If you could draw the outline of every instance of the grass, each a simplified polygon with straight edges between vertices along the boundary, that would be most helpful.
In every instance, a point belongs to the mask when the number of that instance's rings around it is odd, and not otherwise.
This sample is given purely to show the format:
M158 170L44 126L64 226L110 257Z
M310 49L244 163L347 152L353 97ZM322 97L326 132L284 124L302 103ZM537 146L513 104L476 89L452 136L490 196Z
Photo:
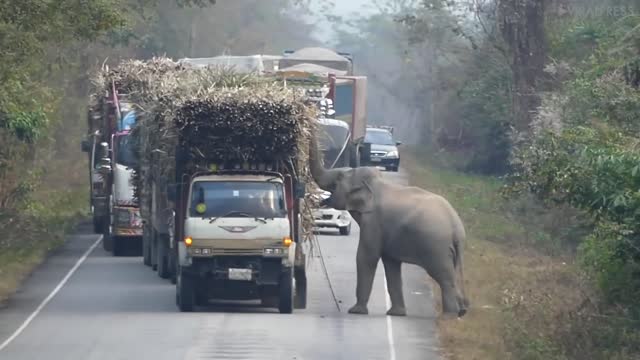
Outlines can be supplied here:
M86 191L77 190L71 191L46 191L42 190L33 196L22 213L16 216L8 216L0 217L0 227L3 231L3 236L0 240L0 303L7 299L18 288L21 283L46 257L50 252L64 243L65 236L87 215L86 210L88 201Z
M555 222L564 218L557 213L548 214L532 205L505 201L499 194L501 184L498 179L461 173L438 167L433 160L425 160L425 155L414 153L402 154L411 184L445 196L459 212L468 235L465 247L465 287L472 307L465 317L456 321L439 320L441 335L446 358L467 360L508 359L560 359L581 358L568 356L567 348L575 345L561 343L557 336L570 336L575 329L569 329L571 315L576 314L592 294L573 262L572 253L555 242L556 235L548 233L543 229L559 227ZM439 296L439 288L434 284L437 300Z

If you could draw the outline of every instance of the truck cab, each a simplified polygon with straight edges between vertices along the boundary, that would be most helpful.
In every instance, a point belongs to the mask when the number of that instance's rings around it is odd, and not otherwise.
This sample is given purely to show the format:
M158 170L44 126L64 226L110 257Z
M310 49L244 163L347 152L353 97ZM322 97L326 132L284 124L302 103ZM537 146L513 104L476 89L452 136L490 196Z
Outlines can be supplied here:
M294 273L299 235L296 223L299 219L295 204L294 183L291 177L276 172L235 170L204 174L197 174L191 177L184 199L176 198L176 207L181 214L175 218L183 226L177 226L176 236L182 235L182 241L178 240L177 304L181 311L191 311L195 305L206 305L210 299L245 300L260 299L264 306L277 307L281 313L291 313L294 305Z
M103 242L105 250L112 251L115 256L122 255L133 241L137 248L142 246L142 220L140 214L140 209L134 197L134 189L131 182L137 162L137 158L134 153L135 145L131 133L131 129L135 123L135 112L127 103L121 102L119 120L116 127L109 140L109 158L110 170L105 176L109 179L108 184L110 190L107 199L109 222L105 229Z

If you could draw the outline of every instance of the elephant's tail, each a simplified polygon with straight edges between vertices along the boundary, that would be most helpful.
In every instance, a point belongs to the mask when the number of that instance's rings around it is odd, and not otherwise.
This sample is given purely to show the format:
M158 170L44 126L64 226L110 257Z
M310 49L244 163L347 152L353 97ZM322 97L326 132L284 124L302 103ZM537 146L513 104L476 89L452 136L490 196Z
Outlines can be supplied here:
M454 247L454 268L458 271L459 283L459 287L461 294L462 298L462 302L464 306L465 310L469 308L470 303L466 294L464 283L464 270L463 251L462 247L466 236L464 229L462 226L461 221L457 227L456 231L454 233L453 245Z

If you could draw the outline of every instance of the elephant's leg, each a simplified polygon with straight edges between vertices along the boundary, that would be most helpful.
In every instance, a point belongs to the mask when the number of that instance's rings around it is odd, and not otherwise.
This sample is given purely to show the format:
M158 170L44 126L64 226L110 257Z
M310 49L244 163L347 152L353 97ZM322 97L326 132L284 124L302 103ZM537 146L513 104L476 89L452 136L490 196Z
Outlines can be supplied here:
M401 271L401 262L387 257L382 256L382 261L384 266L388 292L391 300L391 308L387 311L387 315L398 316L406 316L406 310L403 295Z
M357 301L355 305L349 309L348 313L355 314L368 314L368 310L367 306L370 296L374 279L378 261L379 261L379 255L371 250L368 246L364 245L362 239L358 246L356 264L357 262L357 280L356 295Z
M441 290L443 313L446 316L461 316L460 311L459 300L460 298L458 290L456 286L455 271L453 263L447 264L439 264L435 262L423 266L429 274L438 284Z

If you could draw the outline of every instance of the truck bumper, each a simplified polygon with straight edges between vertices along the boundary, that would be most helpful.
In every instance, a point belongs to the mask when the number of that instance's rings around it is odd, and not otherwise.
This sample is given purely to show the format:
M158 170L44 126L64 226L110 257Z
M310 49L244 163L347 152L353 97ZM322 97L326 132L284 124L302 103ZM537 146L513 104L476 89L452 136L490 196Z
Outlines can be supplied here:
M143 233L143 231L144 230L135 228L136 229L130 228L117 228L117 227L113 229L113 234L114 236L123 237L142 237Z
M218 256L207 258L192 258L191 266L181 267L181 272L193 278L196 282L196 291L208 299L237 300L249 300L262 299L266 297L277 296L279 283L283 272L292 267L286 267L283 258L251 256Z

